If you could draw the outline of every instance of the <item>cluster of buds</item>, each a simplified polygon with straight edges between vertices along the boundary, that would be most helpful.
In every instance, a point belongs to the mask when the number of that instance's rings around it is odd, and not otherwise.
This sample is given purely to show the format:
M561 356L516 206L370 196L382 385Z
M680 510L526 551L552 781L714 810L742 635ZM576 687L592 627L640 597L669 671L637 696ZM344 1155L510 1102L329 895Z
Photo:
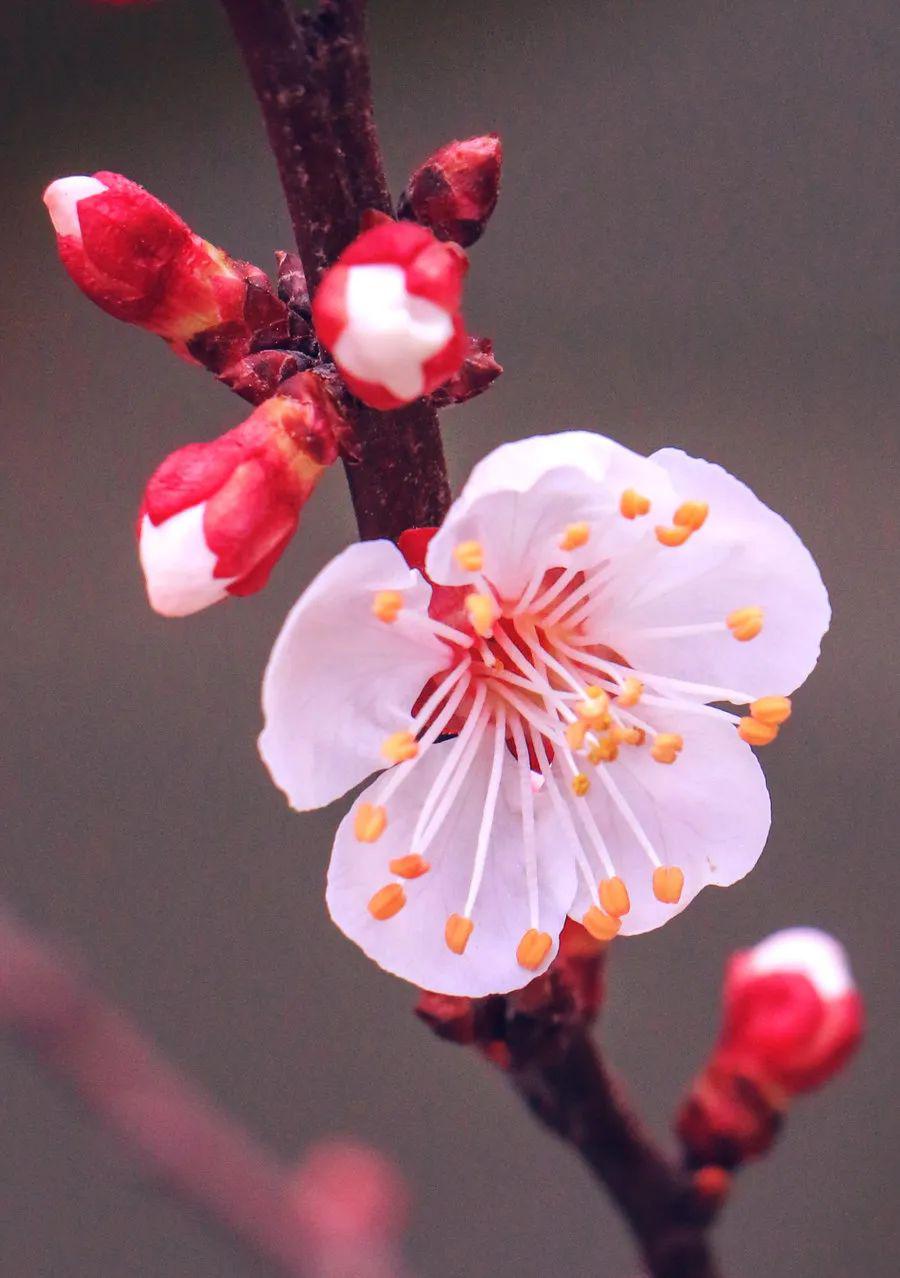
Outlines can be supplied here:
M819 1087L841 1070L860 1043L864 1018L862 1001L852 979L845 953L837 941L823 932L808 928L793 928L774 934L749 950L736 953L730 961L725 976L723 1025L718 1045L681 1108L678 1130L693 1164L732 1167L769 1149L786 1109L791 1098Z
M238 426L212 442L189 444L169 456L153 474L145 492L138 523L139 551L151 607L165 616L185 616L232 595L247 595L262 588L297 527L300 512L324 469L338 458L343 419L321 378L313 372L297 373Z

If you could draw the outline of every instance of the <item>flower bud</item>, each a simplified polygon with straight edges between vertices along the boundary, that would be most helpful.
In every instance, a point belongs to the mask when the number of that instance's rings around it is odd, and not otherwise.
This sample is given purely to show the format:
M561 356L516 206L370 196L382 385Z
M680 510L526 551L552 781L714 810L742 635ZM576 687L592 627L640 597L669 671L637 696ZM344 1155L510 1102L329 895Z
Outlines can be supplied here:
M432 155L414 172L399 202L398 209L400 218L412 220L430 228L438 239L454 241L467 248L479 239L497 203L502 163L502 147L499 135L489 134L447 144Z
M458 372L466 351L466 335L458 312L467 258L455 245L440 244L428 230L411 224L389 222L371 228L354 240L324 277L313 300L313 318L320 341L328 348L348 388L366 404L382 411L397 408L434 390Z
M502 373L503 369L494 356L492 340L486 338L469 337L467 344L465 358L457 373L433 393L432 402L440 408L465 402L486 390Z
M261 589L297 527L300 512L325 467L336 461L343 420L318 376L305 371L284 382L277 395L263 402L242 424L212 442L190 444L170 455L155 472L147 487L138 521L139 553L151 606L164 616L183 616L200 610L230 595L246 595Z

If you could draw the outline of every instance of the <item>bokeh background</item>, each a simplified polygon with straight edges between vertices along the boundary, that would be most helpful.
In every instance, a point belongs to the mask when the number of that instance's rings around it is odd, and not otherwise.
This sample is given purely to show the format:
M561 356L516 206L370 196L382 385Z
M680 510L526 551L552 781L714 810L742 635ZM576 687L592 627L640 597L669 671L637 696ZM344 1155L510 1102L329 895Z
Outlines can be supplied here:
M411 166L444 140L497 128L506 142L505 182L499 212L473 258L467 308L472 330L493 335L507 374L485 398L443 417L455 482L493 444L550 428L594 426L645 452L670 442L725 464L795 525L819 561L833 597L835 625L789 731L764 755L776 814L769 846L755 874L728 892L711 890L662 932L616 944L604 1042L642 1110L660 1131L715 1031L720 968L729 951L793 921L826 926L846 941L871 1010L871 1035L850 1073L798 1107L774 1155L745 1174L719 1234L729 1276L895 1275L896 1095L897 646L898 156L900 17L895 0L561 0L372 0L377 112L395 190ZM110 167L144 182L209 238L262 265L291 238L254 102L214 0L167 0L119 11L70 0L4 6L2 268L2 679L4 890L22 916L69 941L175 1059L286 1157L327 1132L357 1133L398 1159L417 1199L410 1249L422 1278L629 1275L637 1268L622 1226L570 1152L542 1132L480 1061L435 1040L409 1014L414 992L370 965L327 921L322 881L339 805L318 815L291 815L256 759L259 674L287 608L318 568L354 535L341 472L328 476L266 593L177 623L148 612L132 543L132 520L145 477L170 449L237 424L242 405L204 374L174 361L162 344L93 310L61 273L39 197L53 176ZM138 1179L113 1146L10 1048L0 1052L0 1272L14 1278L264 1278L266 1270Z

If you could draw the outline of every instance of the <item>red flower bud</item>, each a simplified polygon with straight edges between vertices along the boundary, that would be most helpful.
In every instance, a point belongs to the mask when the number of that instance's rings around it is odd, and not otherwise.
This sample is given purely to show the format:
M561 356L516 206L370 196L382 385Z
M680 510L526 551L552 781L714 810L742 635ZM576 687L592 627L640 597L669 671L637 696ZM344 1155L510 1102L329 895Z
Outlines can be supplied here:
M465 356L466 336L458 311L468 259L455 245L440 244L428 230L411 224L388 222L366 231L354 240L323 279L313 301L313 318L319 339L330 351L347 387L365 403L382 411L396 408L436 389L456 373Z
M503 369L494 356L492 340L486 338L469 337L465 358L457 373L433 393L432 400L436 406L442 407L463 403L485 391L502 373Z
M165 616L185 616L231 595L246 595L261 589L297 527L301 508L311 494L324 468L336 460L343 420L319 377L307 371L287 380L276 395L262 403L242 424L212 442L190 444L170 455L155 472L147 487L138 522L139 551L151 607Z
M489 134L447 144L432 155L414 172L400 199L398 209L400 218L412 220L430 228L439 239L453 241L467 248L479 239L497 203L502 163L502 144L497 134Z

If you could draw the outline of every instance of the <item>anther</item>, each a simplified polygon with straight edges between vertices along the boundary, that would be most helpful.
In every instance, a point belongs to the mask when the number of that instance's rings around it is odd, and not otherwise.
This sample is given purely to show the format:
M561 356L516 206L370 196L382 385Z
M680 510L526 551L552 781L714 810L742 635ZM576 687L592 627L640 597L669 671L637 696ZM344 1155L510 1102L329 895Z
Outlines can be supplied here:
M618 744L622 744L634 746L640 746L644 744L646 737L646 733L643 729L636 727L623 727L617 724L612 731L613 740Z
M389 869L392 874L405 879L415 879L428 872L431 865L419 854L409 854L389 861Z
M625 518L632 520L649 512L651 504L649 499L632 488L628 488L622 493L619 506L620 512Z
M402 909L406 902L406 895L404 890L399 884L388 884L375 893L368 903L368 909L373 918L380 921L384 921L394 916Z
M748 744L759 747L769 744L778 736L779 726L774 723L766 723L749 716L741 718L738 728L738 735Z
M632 707L637 704L644 691L644 686L641 680L629 675L624 681L616 697L617 705L626 708Z
M661 733L656 735L651 747L651 754L654 760L660 763L669 764L674 763L684 744L683 739L678 733Z
M600 882L598 890L601 904L606 913L616 918L622 917L630 911L630 898L624 881L619 876L613 876Z
M384 590L375 593L372 606L372 612L377 619L388 624L395 622L403 607L404 601L403 595L398 591Z
M474 592L465 597L465 607L468 618L475 632L482 637L489 637L492 633L497 614L493 600L487 595Z
M463 955L474 926L472 920L464 916L454 913L448 917L445 928L445 938L448 948L457 955Z
M582 547L588 542L590 534L590 525L585 522L577 522L567 526L562 539L559 545L561 550L570 551Z
M599 737L588 753L588 758L592 765L596 766L602 763L612 763L618 758L619 748L616 737L612 734Z
M536 970L545 959L552 945L552 939L550 935L531 927L523 936L517 948L516 957L520 966L529 970Z
M459 567L468 572L480 572L483 566L483 546L476 540L471 540L458 544L452 553Z
M609 696L601 689L595 689L595 695L588 696L586 700L576 704L575 711L581 719L588 721L593 726L607 726L609 719Z
M692 532L699 530L705 522L709 512L709 505L704 501L690 500L682 503L674 513L673 522L676 526L689 528Z
M751 717L763 724L780 726L789 719L792 711L792 705L789 698L782 696L765 696L752 702L749 707Z
M590 780L586 774L578 772L571 778L571 788L573 793L578 797L584 797L588 792L590 788Z
M763 625L763 609L758 606L749 606L732 611L726 618L726 624L736 639L743 642L751 640L761 632Z
M660 866L654 870L652 878L653 892L659 901L666 904L676 904L680 899L684 884L684 872L677 866Z
M586 734L589 729L589 725L586 721L579 719L567 725L564 734L568 745L574 751L578 751L583 747Z
M584 915L582 921L583 925L590 935L599 941L610 941L617 935L621 927L621 923L619 919L606 914L596 906L591 906Z
M399 731L392 734L383 741L381 747L382 756L393 764L404 762L412 759L417 756L419 748L414 736L410 731Z
M364 802L357 808L354 819L354 832L358 841L366 843L374 843L379 839L387 825L387 816L385 807Z
M690 526L668 526L658 525L655 530L656 538L661 545L668 547L677 547L683 545L692 534L693 530Z

